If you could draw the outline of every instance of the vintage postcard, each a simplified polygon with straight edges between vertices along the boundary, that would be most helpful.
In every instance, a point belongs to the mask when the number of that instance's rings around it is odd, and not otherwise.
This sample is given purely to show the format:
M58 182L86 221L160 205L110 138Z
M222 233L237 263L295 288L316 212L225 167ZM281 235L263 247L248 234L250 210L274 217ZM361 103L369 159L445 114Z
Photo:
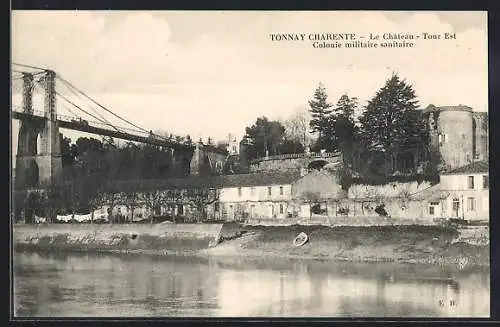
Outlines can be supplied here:
M44 317L194 317L469 318L490 317L488 67L487 13L483 11L440 12L432 11L20 11L12 11L11 116L12 317L23 320Z

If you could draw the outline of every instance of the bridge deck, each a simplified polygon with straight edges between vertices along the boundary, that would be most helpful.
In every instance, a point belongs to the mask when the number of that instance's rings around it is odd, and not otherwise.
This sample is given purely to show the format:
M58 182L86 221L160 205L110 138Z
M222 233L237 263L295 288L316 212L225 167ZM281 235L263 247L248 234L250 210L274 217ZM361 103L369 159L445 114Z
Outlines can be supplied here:
M193 144L190 145L162 139L158 139L147 136L140 135L108 129L91 125L84 121L78 121L59 119L57 121L59 127L88 133L111 137L125 140L138 142L158 146L162 146L177 149L192 149L196 146ZM48 118L17 111L12 111L12 118L22 120L31 120L42 121Z
M178 150L192 150L196 147L196 143L186 143L171 139L160 139L148 136L113 130L89 124L86 120L80 121L69 118L62 119L59 115L57 122L59 127L83 132L105 136L152 145L166 147ZM20 111L12 110L12 118L21 120L42 121L46 120L47 118L38 114L31 114ZM206 151L220 153L226 155L228 154L226 150L218 148L213 145L205 144L201 144L201 147Z

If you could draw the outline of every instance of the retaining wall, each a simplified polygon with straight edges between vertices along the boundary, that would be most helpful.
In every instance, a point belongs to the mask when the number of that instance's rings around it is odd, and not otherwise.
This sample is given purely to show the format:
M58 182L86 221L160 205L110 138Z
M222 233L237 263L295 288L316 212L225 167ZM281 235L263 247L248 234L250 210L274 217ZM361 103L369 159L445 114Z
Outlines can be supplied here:
M42 225L14 225L13 230L13 240L15 248L24 248L62 250L95 251L159 251L163 253L189 251L215 246L219 241L221 236L222 224L159 224L149 225L117 224L113 225L103 224L88 225L50 224Z
M301 218L283 219L279 220L275 219L249 219L245 221L245 224L252 225L286 226L299 224L302 225L314 225L337 226L377 226L400 225L438 225L436 221L425 219L388 218L378 217L313 217L311 218Z

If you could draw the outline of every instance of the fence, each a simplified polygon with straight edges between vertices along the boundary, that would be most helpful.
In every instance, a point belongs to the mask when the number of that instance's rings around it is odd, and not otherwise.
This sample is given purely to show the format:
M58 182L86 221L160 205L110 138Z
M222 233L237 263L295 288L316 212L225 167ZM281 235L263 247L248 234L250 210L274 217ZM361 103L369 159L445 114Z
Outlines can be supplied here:
M300 158L327 158L336 157L340 155L339 153L300 153L296 154L285 154L263 157L251 160L251 164L257 163L262 161L271 160L297 159Z

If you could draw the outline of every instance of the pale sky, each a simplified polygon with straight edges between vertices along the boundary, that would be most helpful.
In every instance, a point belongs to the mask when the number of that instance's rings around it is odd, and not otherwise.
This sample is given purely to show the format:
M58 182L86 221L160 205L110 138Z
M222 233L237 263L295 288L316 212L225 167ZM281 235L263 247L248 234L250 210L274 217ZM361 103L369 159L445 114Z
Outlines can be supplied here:
M92 11L12 11L12 58L14 62L49 68L115 112L148 129L206 138L225 139L228 133L242 136L246 127L263 115L271 119L285 118L299 108L305 108L319 82L324 84L333 103L344 93L358 97L364 105L395 71L414 86L421 106L434 105L467 105L478 111L488 111L487 56L487 12L376 12L368 11L346 12L232 12L196 11L158 12ZM456 33L456 40L417 41L413 48L390 49L314 49L309 42L272 42L269 33L357 33L365 36L369 33ZM16 149L18 121L13 121L13 145ZM75 140L77 134L63 130L64 134ZM66 113L60 104L59 113Z

